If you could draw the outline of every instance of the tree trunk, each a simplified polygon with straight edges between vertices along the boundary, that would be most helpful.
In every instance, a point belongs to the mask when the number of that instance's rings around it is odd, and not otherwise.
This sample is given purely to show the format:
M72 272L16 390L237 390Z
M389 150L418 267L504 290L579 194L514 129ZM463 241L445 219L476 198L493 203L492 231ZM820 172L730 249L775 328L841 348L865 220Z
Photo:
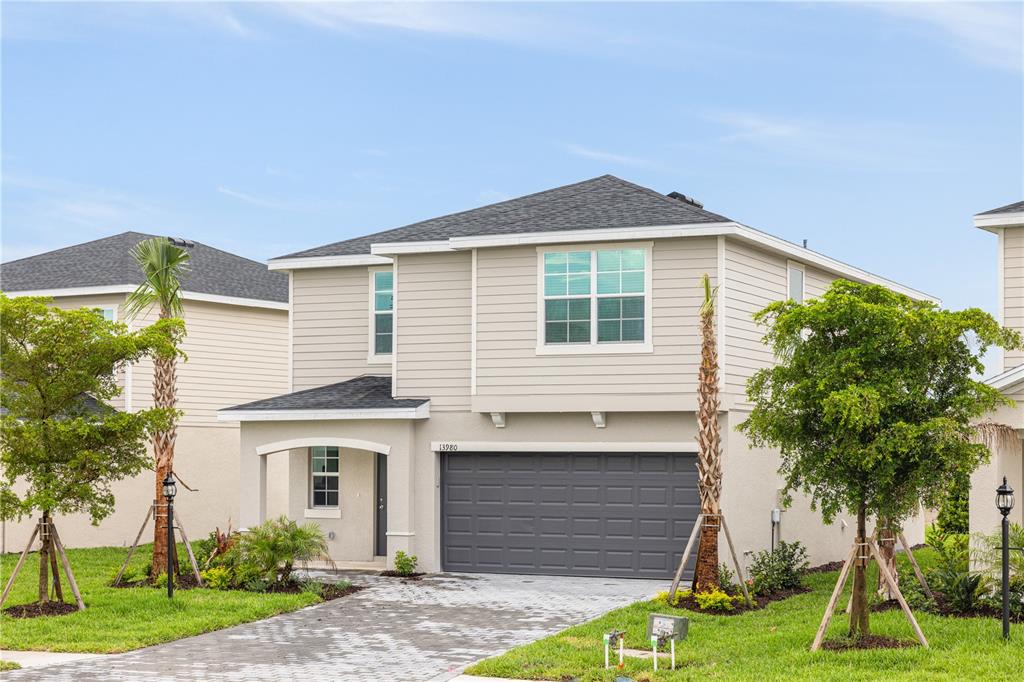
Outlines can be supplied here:
M702 338L701 359L698 380L698 481L702 512L707 515L700 537L693 586L695 592L711 591L720 587L718 576L718 537L721 484L720 431L718 419L719 401L717 343L714 322L715 318L714 293L705 276L705 299L700 311Z
M894 528L888 519L880 519L878 533L878 549L884 563L898 586L898 576L895 555L895 549L898 529ZM877 589L878 595L885 600L896 600L896 594L883 579L879 570Z
M867 594L867 568L869 551L866 546L858 545L854 569L853 591L849 627L849 636L855 640L870 634L868 601ZM857 522L857 543L866 543L866 511L865 506L862 502L858 509Z
M166 572L168 556L167 527L167 504L162 488L164 479L173 471L174 448L176 437L176 429L173 425L169 430L155 433L152 442L154 452L156 477L154 498L157 504L155 513L153 553L150 575L154 578L162 572ZM156 358L154 362L153 397L155 406L161 408L174 408L176 404L176 359L172 358ZM161 319L169 316L161 311Z
M38 602L43 603L49 601L49 559L50 551L49 517L49 513L44 510L40 524L40 540L41 538L39 581L38 588Z
M50 557L50 564L52 575L52 582L55 601L62 602L64 601L58 565L57 551L55 546L51 546Z

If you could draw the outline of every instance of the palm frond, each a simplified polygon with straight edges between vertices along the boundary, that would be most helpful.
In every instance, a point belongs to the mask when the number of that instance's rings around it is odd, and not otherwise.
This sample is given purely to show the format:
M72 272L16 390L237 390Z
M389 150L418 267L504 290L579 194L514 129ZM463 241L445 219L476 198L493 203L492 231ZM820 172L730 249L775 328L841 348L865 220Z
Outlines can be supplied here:
M701 305L700 310L700 314L713 313L715 306L715 301L719 287L718 286L712 287L710 281L709 275L705 273L702 277L701 281L701 285L704 291L704 300Z
M174 245L167 238L156 237L138 243L132 251L132 255L138 263L145 279L134 292L129 295L126 304L126 314L129 319L133 319L154 305L158 305L162 314L176 317L181 316L183 309L181 298L181 275L188 270L190 255L186 250Z

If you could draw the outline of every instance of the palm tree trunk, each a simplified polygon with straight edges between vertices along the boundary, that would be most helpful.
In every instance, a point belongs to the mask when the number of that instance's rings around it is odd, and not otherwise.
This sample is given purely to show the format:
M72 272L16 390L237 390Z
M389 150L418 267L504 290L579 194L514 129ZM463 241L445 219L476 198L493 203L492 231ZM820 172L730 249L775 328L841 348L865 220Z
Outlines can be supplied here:
M720 433L718 418L719 402L718 381L717 343L714 322L714 293L706 286L705 302L701 309L702 347L698 384L698 481L702 513L710 515L701 531L693 587L695 592L710 591L720 587L718 576L718 536L721 486Z
M155 577L166 570L168 557L166 500L163 495L162 485L164 480L173 470L174 451L176 436L176 429L173 425L169 430L155 433L152 440L155 460L156 481L154 498L158 505L155 511L154 545L150 576ZM154 378L153 397L155 407L174 408L176 404L176 359L172 358L158 358L154 360ZM160 317L168 317L162 313Z
M857 556L854 568L854 579L849 628L849 636L855 640L870 634L868 601L867 594L867 561L868 549L863 546L858 546ZM857 542L862 543L866 541L866 505L862 502L858 509L857 524Z

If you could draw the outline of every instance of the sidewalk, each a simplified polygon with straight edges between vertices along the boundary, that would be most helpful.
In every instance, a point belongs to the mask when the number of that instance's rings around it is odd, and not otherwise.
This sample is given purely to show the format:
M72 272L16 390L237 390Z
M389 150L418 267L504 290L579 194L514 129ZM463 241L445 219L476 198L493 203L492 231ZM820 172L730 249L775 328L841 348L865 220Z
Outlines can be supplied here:
M42 651L20 651L0 650L0 660L14 662L25 668L42 667L101 657L108 654L74 653L62 653Z

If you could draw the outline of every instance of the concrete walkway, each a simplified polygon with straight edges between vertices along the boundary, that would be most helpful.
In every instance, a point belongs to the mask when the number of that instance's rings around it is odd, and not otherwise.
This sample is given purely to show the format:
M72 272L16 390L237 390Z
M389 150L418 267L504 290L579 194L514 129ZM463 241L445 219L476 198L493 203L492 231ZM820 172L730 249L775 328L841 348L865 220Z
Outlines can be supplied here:
M94 659L104 656L104 654L76 653L65 653L41 651L22 651L0 650L0 661L8 661L17 663L24 668L57 665L82 660Z
M5 672L5 680L47 679L80 682L87 680L344 680L440 681L454 678L469 664L593 618L609 610L652 595L667 585L662 581L560 577L442 574L410 582L373 575L351 574L345 577L368 588L348 597L268 619L128 653L44 668Z

